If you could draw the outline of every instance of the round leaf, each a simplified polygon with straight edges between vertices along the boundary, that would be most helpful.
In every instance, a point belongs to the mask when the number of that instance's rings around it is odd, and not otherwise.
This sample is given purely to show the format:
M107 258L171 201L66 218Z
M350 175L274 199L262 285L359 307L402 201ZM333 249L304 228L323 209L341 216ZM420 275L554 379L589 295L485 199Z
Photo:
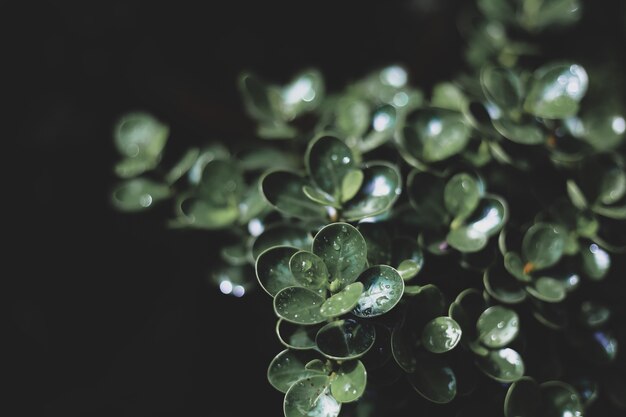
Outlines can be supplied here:
M561 301L565 298L567 291L563 283L553 278L547 277L540 277L530 286L526 287L528 293L539 300L550 303L553 303Z
M421 340L424 348L433 353L442 353L450 351L457 345L461 338L462 332L458 323L449 317L442 316L434 319L427 323L422 332Z
M415 261L410 259L406 259L399 264L397 268L398 272L404 281L408 280L412 278L418 274L421 269L421 265Z
M509 273L520 281L525 282L530 282L532 278L524 270L524 262L518 254L514 252L507 252L504 256L504 266Z
M336 118L335 123L338 129L347 136L360 137L366 132L370 122L370 110L366 101L350 96L346 96L339 99L336 107L335 114Z
M516 381L522 377L525 369L523 361L519 353L512 349L508 348L490 351L485 357L476 356L476 363L480 370L488 376L500 382L508 383Z
M588 86L588 77L586 71L580 65L559 63L544 66L535 71L529 92L524 103L525 110L536 116L549 119L561 119L575 114L578 110L579 103L585 94Z
M310 177L315 185L321 190L334 197L335 200L340 200L342 196L342 186L344 178L355 166L354 157L349 147L341 140L333 136L329 136L325 135L318 138L310 143L305 156L306 166Z
M328 318L340 316L352 310L357 304L363 290L363 284L359 282L354 282L354 283L347 285L344 289L327 299L322 305L320 311L322 315Z
M439 228L448 222L448 216L445 208L444 197L445 182L442 178L426 173L421 172L417 170L412 170L408 178L407 190L411 204L416 211L415 218L419 225L430 230Z
M565 246L565 235L557 226L547 223L537 223L530 227L524 236L522 243L522 255L525 260L532 265L532 269L541 269L549 267L558 262L563 254Z
M408 116L403 132L404 147L416 158L429 162L441 161L461 152L465 148L470 136L470 128L466 123L462 113L445 109L433 108L415 111Z
M304 194L307 198L313 202L326 206L330 206L336 208L340 208L339 202L331 195L319 189L309 185L304 185L302 190Z
M504 409L504 413L505 417L536 417L540 399L539 388L536 382L531 377L523 377L510 385L505 398Z
M318 294L305 288L299 287L289 287L281 290L277 293L274 299L274 310L277 315L287 321L297 324L309 325L323 322L327 319L320 312L320 308L325 299Z
M302 379L292 385L290 389L286 393L283 405L283 409L285 417L338 417L342 405L330 394L330 381L328 377L319 375Z
M146 160L154 160L158 158L164 147L169 134L169 127L163 124L150 114L142 112L134 112L122 116L117 122L114 128L114 142L119 152L124 156L128 158L134 158Z
M282 319L278 319L276 327L276 332L280 342L285 346L291 349L302 350L312 349L315 348L315 336L320 327L318 326L306 326L293 324Z
M337 320L329 323L320 329L316 336L316 343L320 352L332 359L342 360L358 358L366 353L374 344L376 333L373 325L365 322L361 323L351 319Z
M363 180L360 188L354 197L348 201L344 203L342 216L349 221L355 221L381 214L390 208L398 198L401 192L402 184L400 173L397 167L387 162L371 162L363 165Z
M478 319L476 325L478 334L481 342L486 346L490 348L500 348L506 346L517 337L519 330L519 318L516 312L507 308L500 306L492 306L483 312Z
M157 202L169 197L171 193L168 186L143 178L135 178L127 181L117 186L112 195L112 202L117 209L124 211L133 212L147 209Z
M504 271L498 270L493 271L487 270L484 275L483 280L484 287L488 294L496 300L506 304L517 304L524 301L526 298L526 293L520 283Z
M462 252L467 253L477 252L485 247L488 240L488 236L469 225L470 226L462 226L452 230L450 230L446 237L446 241L454 248Z
M165 177L166 182L169 184L173 184L184 175L193 167L197 160L200 154L199 148L192 148L187 151L181 158L168 172Z
M424 355L418 359L415 372L408 374L408 379L412 387L421 395L428 400L440 404L448 403L455 398L457 391L457 384L456 377L452 369L443 361L437 357L430 355L428 356Z
M247 112L253 117L259 120L272 120L274 117L274 112L269 97L269 88L264 82L254 75L249 73L244 73L239 79L239 86Z
M550 381L542 383L539 387L541 393L542 415L545 417L582 416L585 410L578 394L575 389L568 384L560 381Z
M252 244L252 254L255 260L265 250L275 246L290 246L296 248L309 250L311 248L312 238L307 229L297 224L282 223L280 224L274 224L269 226L258 235Z
M506 112L516 111L521 103L521 83L517 75L510 70L504 68L486 67L481 70L480 79L481 87L486 97L495 104L502 110Z
M321 258L311 252L305 251L296 252L290 259L289 264L290 270L296 282L301 286L315 291L320 289L325 290L328 283L329 274L326 266Z
M273 297L282 289L299 285L293 276L289 268L289 264L291 257L299 250L295 248L286 246L276 246L268 249L261 253L256 261L255 267L257 279L264 290Z
M342 363L336 375L332 381L330 386L333 397L338 401L342 403L352 402L358 400L363 394L366 386L367 378L366 368L360 360L351 361Z
M302 190L307 183L304 178L294 173L287 171L274 171L266 174L261 180L261 186L262 192L268 203L278 210L287 215L305 219L316 218L324 218L326 214L325 208L318 204L309 200Z
M474 212L466 219L465 223L473 230L475 234L485 234L488 238L500 232L508 217L508 209L506 203L501 199L493 195L489 195L482 198Z
M390 311L401 299L404 289L404 282L401 276L394 268L383 265L367 268L360 276L359 279L364 285L364 289L353 312L357 316L367 318L378 316Z
M595 281L603 279L609 271L611 264L611 258L607 252L595 243L587 244L581 249L582 267L585 275Z
M463 219L470 215L476 208L480 200L481 192L478 182L470 175L466 173L460 173L453 176L447 183L444 190L444 200L445 206L449 213L455 217Z
M300 359L302 358L293 351L287 349L279 353L271 362L268 368L267 377L272 386L281 392L286 393L293 384L299 380L313 376L320 375L320 371L308 369L305 368L305 362Z
M525 120L521 122L512 121L507 119L497 119L493 121L493 125L497 132L506 138L516 143L524 145L537 145L545 143L547 139L547 136L539 125L533 120Z
M315 109L323 97L324 93L324 81L321 74L316 70L309 69L296 75L293 80L280 91L280 109L284 120L291 120L303 113Z
M461 292L450 306L448 312L450 317L454 319L460 326L462 330L462 336L463 340L468 341L476 339L478 337L476 329L476 322L485 309L485 301L480 293L476 289L468 288Z
M347 223L334 223L326 226L319 231L314 238L313 243L313 252L322 259L326 266L330 275L331 280L339 282L341 287L343 287L355 281L366 265L367 248L365 240L357 229Z
M393 239L392 244L391 265L397 265L396 268L405 281L411 279L420 272L424 265L424 255L421 249L418 245L416 239L401 236ZM383 264L387 262L379 262Z
M359 169L354 169L347 172L342 181L340 194L341 196L341 202L345 202L353 198L357 193L361 187L363 182L364 176L363 172Z
M407 373L411 373L415 371L417 364L417 359L415 354L416 338L415 334L410 330L406 324L405 316L402 321L396 324L393 329L391 336L391 347L392 355L397 364Z

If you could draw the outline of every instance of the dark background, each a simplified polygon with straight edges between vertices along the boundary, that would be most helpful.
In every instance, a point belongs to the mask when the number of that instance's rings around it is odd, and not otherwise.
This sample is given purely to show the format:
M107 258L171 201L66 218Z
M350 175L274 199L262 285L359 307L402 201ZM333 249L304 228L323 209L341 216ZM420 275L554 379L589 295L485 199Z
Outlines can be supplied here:
M218 243L210 233L166 230L167 207L135 215L115 212L109 204L109 191L116 181L111 168L118 157L112 145L111 128L117 117L130 110L147 110L171 126L171 135L166 151L174 154L192 145L213 141L231 142L252 139L255 128L243 111L236 85L236 75L248 68L271 82L284 83L297 71L309 66L320 68L331 92L383 65L402 63L409 69L411 83L428 89L435 81L449 78L462 67L462 42L454 24L461 0L265 2L261 1L160 2L133 0L113 0L105 2L49 1L24 4L2 14L10 22L4 66L14 71L6 80L19 94L5 101L15 113L6 113L6 166L10 167L3 200L10 213L5 219L9 247L6 262L8 330L8 378L11 389L6 406L16 406L10 416L244 416L256 411L266 415L280 415L282 395L271 389L264 376L270 359L281 349L274 335L274 317L268 297L257 290L241 299L224 296L207 282L212 251Z

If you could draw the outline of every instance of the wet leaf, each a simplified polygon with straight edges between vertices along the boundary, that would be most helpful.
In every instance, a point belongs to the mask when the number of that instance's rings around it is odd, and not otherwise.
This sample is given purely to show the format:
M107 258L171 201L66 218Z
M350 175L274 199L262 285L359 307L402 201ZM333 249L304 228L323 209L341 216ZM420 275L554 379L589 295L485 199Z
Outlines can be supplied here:
M333 136L324 135L310 142L305 157L307 171L315 186L334 198L333 199L338 201L342 199L342 187L345 176L355 168L355 163L353 154L349 147L341 140Z
M261 286L267 293L273 297L282 289L299 285L290 270L289 263L291 258L299 249L287 246L276 246L268 249L260 254L256 261L255 267L257 279Z
M424 348L433 353L443 353L454 349L460 340L461 339L462 331L458 323L449 317L443 316L434 319L427 323L422 332L421 340Z
M341 403L352 402L360 398L364 393L367 381L367 374L364 364L359 360L355 360L342 363L335 378L331 381L331 392L334 398Z
M330 394L330 383L329 376L323 376L314 376L302 379L292 385L285 395L283 409L285 417L338 417L342 405Z
M490 348L500 348L506 346L517 337L519 330L519 318L515 311L509 309L501 306L492 306L483 312L478 319L476 325L478 334L481 342L486 346Z
M364 239L357 229L347 223L333 223L326 226L319 231L314 238L313 245L313 252L323 260L328 270L332 281L338 281L341 288L355 281L366 265L367 247ZM336 291L332 287L330 291Z
M281 290L275 295L274 302L274 312L281 318L292 323L299 324L308 325L320 323L326 320L326 317L321 314L320 308L324 302L324 298L317 293L302 287L289 287Z
M404 290L404 282L401 276L394 268L383 265L367 268L358 278L363 283L364 289L353 312L356 316L367 318L379 316L388 312L400 301Z
M305 251L300 251L293 254L289 261L289 268L296 282L301 286L309 289L315 291L321 290L325 293L326 288L329 282L328 280L330 276L326 266L321 258L311 252Z
M375 329L372 324L365 322L360 322L350 319L332 321L320 329L316 336L316 343L320 352L331 359L344 360L357 358L362 356L373 346L376 335Z
M527 262L532 264L532 269L541 269L549 267L558 262L562 256L565 245L565 237L558 227L552 224L546 223L537 223L530 227L524 236L522 244L522 253L523 257Z
M349 221L355 221L378 215L386 211L395 203L399 196L402 188L402 182L399 170L395 165L385 162L380 161L378 162L371 162L364 164L362 168L363 176L361 187L353 198L343 204L343 210L342 217Z
M476 364L483 373L497 381L507 383L516 381L522 377L525 369L523 361L519 353L512 349L508 348L489 351L488 355L483 357L476 355Z
M329 298L322 304L320 311L322 315L328 318L336 317L347 313L353 309L357 304L363 290L363 284L360 282L355 282L348 285L340 291Z
M293 351L287 349L279 353L271 362L268 368L267 377L272 386L281 392L286 393L293 384L299 380L313 376L321 375L322 372L305 368L305 364L300 355Z

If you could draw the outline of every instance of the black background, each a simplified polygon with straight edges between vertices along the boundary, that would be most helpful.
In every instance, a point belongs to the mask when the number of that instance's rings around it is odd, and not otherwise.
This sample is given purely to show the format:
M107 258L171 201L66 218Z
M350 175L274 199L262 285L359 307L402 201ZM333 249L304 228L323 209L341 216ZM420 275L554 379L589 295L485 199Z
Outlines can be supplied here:
M13 416L209 416L280 415L282 395L271 389L264 378L268 362L281 349L274 335L274 317L268 297L257 290L241 299L223 296L207 282L213 250L219 242L210 233L172 231L164 227L169 208L158 208L142 214L121 214L110 208L108 195L116 180L111 169L118 156L112 146L111 129L117 117L129 110L149 110L171 126L171 135L166 152L174 154L190 146L211 141L229 142L252 139L255 128L243 111L236 85L237 74L248 68L271 82L284 83L297 71L309 66L320 68L331 92L383 65L398 63L408 66L411 82L427 89L436 81L449 78L462 67L462 42L454 23L461 1L443 0L384 1L158 2L134 0L113 0L105 2L53 1L24 4L2 14L10 21L4 67L15 71L6 80L18 93L14 100L4 99L15 113L5 113L7 149L3 156L9 169L3 200L10 213L5 219L10 249L6 261L8 332L8 377L11 388L6 406L16 406Z

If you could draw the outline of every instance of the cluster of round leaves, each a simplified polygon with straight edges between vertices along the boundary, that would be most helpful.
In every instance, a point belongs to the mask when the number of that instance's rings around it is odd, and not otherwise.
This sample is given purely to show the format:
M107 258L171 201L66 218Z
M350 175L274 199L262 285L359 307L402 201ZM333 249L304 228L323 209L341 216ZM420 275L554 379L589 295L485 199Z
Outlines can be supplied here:
M123 211L140 211L170 197L175 202L170 226L224 231L231 239L221 247L221 262L212 273L222 292L239 296L253 287L252 276L273 299L278 340L286 347L269 365L268 379L284 396L285 416L338 416L344 403L354 403L380 384L391 384L403 378L425 399L440 405L474 392L480 374L508 387L504 405L504 416L581 416L601 388L607 390L614 406L624 408L624 378L615 372L602 387L585 376L578 385L552 379L538 383L525 374L529 368L522 357L529 343L521 325L533 327L533 316L539 326L560 335L583 357L600 366L616 363L618 339L611 323L612 309L602 301L580 295L579 287L600 282L611 274L612 256L626 251L626 124L621 97L601 102L587 98L591 80L602 76L578 63L559 59L531 69L516 65L523 57L541 55L541 47L527 41L545 30L577 22L583 10L578 0L477 0L479 15L461 21L460 29L469 42L466 58L475 71L436 85L428 97L409 85L407 71L397 64L372 72L337 94L327 92L320 72L306 69L285 85L268 84L250 72L240 76L239 85L247 112L257 123L257 136L277 141L230 153L222 144L190 150L164 170L163 150L170 130L150 114L134 113L123 116L114 128L115 144L122 157L114 171L123 181L113 192L113 204ZM433 271L421 272L436 258L483 278L459 288L444 282L436 286ZM516 192L540 200L533 213L524 213ZM524 184L516 184L520 174L529 178ZM513 41L523 31L532 36ZM528 310L532 319L520 323Z

